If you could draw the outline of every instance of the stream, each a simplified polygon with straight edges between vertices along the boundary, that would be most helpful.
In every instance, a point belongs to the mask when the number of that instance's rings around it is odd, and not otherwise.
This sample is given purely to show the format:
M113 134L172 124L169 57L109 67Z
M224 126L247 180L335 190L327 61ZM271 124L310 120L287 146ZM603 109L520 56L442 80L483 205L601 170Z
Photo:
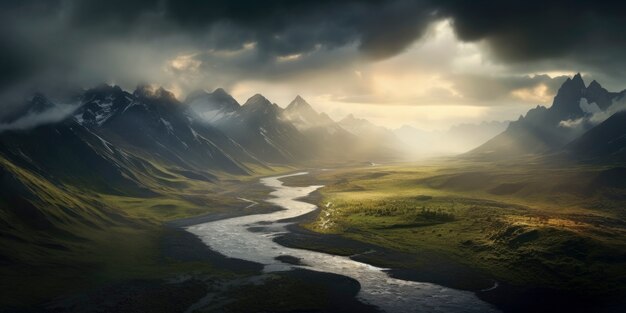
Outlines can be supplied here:
M408 281L389 277L383 269L359 262L346 257L305 250L284 247L273 241L274 237L287 231L285 227L288 223L281 222L281 220L297 217L308 213L316 209L315 205L297 200L310 194L323 186L294 187L284 186L281 179L286 177L309 174L305 172L260 179L262 184L273 189L266 201L284 209L273 213L249 215L209 222L188 227L187 230L197 236L212 249L228 257L264 264L264 272L288 271L295 268L299 268L342 275L357 280L361 286L358 296L359 300L377 307L386 312L497 312L495 308L489 304L480 300L471 292L457 290L430 283ZM300 259L302 265L292 265L276 260L276 256L292 256Z

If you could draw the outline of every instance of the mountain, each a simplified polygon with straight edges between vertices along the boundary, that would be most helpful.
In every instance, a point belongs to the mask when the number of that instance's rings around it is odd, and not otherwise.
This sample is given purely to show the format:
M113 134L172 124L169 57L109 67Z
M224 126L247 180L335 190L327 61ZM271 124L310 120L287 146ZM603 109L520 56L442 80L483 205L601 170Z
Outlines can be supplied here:
M204 119L210 122L214 122L220 119L233 114L235 112L240 109L240 104L222 88L218 88L210 94L205 91L197 91L193 92L186 98L185 103L189 106L191 110Z
M392 131L384 127L378 126L365 119L355 117L351 113L337 123L344 129L359 138L357 146L360 152L364 154L371 154L374 158L383 159L391 159L398 155L400 151L404 149L404 145Z
M17 128L0 131L0 247L0 263L23 264L39 259L49 260L50 256L68 257L84 249L113 227L126 226L134 227L123 206L117 207L115 199L135 199L146 203L146 209L150 209L149 199L179 192L185 186L193 185L194 179L211 183L229 174L246 175L251 172L247 165L264 166L262 162L252 156L233 140L220 131L197 121L190 115L186 106L177 101L173 95L165 90L141 87L131 94L115 86L102 85L83 92L78 99L78 107L59 121L52 121L25 129ZM47 103L44 110L28 110L33 117L60 106L42 97L36 103ZM13 247L19 247L20 255L12 254Z
M123 91L118 87L103 86L85 92L85 102L75 115L76 122L88 127L117 146L143 156L144 158L175 165L181 168L199 171L221 171L237 174L245 174L249 170L238 160L247 161L255 160L239 146L217 129L200 123L194 123L193 117L188 114L187 106L178 101L171 93L161 88L154 90L146 86L141 86L131 94ZM234 154L242 158L237 159Z
M308 158L309 153L316 153L307 142L307 138L291 123L281 118L283 109L270 101L260 94L256 94L250 98L237 110L218 119L213 119L210 123L232 138L253 154L263 161L273 163L289 163Z
M222 89L218 88L213 92L198 91L190 94L185 101L192 115L205 124L215 128L232 138L247 151L263 162L274 163L286 163L337 162L337 160L368 160L383 157L388 158L392 154L388 150L392 145L381 148L373 144L370 134L357 135L347 130L324 113L319 113L299 95L284 109L259 94L252 96L242 106ZM378 128L382 133L386 130ZM371 129L377 129L373 124Z
M564 147L564 151L574 158L578 159L604 161L622 161L626 160L626 111L621 111L614 114L607 119Z
M364 160L389 152L377 145L370 132L363 137L350 133L323 113L318 113L302 98L298 97L284 110L261 95L252 96L242 107L221 88L211 93L199 92L190 95L185 103L179 102L173 94L164 89L139 86L132 94L117 86L102 85L83 91L72 100L77 102L58 120L52 120L26 128L12 128L0 132L0 157L21 173L27 173L56 186L77 186L102 193L129 196L153 196L171 184L168 180L172 173L192 179L215 181L222 175L246 175L269 162L284 165L335 161L339 159ZM36 118L60 107L41 94L36 94L27 104L17 120L22 120L24 115ZM384 133L384 129L368 126ZM364 142L371 146L364 150Z
M86 128L68 119L64 123L44 125L27 130L6 131L0 134L0 154L17 166L37 174L55 184L68 183L87 187L115 194L145 194L150 193L132 179L133 175L126 165L133 164L132 156L126 155L111 144Z
M464 153L481 144L507 129L509 121L491 121L478 124L473 124L467 123L455 125L446 130L434 131L429 131L421 130L411 126L405 125L397 129L393 130L394 134L404 143L408 146L412 153L418 156L429 156Z
M90 184L78 188L48 179L15 164L0 153L0 263L8 269L12 265L25 265L33 271L33 264L49 263L55 257L57 262L64 259L74 260L76 251L83 252L90 242L89 237L105 235L114 227L124 226L137 227L138 223L127 218L117 210L103 205L90 195L93 191ZM116 178L117 172L98 178L103 180L109 177Z
M27 101L21 106L5 115L0 121L0 123L9 124L32 115L41 114L46 111L51 110L55 107L54 103L48 100L43 94L39 93L35 93L31 99Z
M572 79L568 78L559 89L550 108L539 106L529 111L525 116L521 116L517 121L511 122L506 130L477 148L469 152L466 156L477 157L510 157L528 154L540 154L559 149L582 134L593 126L591 118L596 112L606 110L616 101L622 99L626 91L617 93L609 92L594 80L587 88L580 74L576 74Z
M309 139L312 145L316 147L317 153L319 157L327 160L344 160L346 157L356 159L360 158L365 159L369 157L361 154L365 151L359 151L359 144L360 138L342 128L338 123L334 121L325 113L319 113L312 108L310 104L298 95L286 108L282 113L282 119L290 122L302 133Z
M81 176L92 168L105 177L113 174L120 176L97 182L103 190L142 189L139 180L134 178L141 169L151 165L161 166L175 172L193 172L192 176L210 180L222 173L238 175L250 174L252 168L267 167L266 163L283 164L309 164L317 162L358 161L388 159L394 156L401 144L391 131L374 125L365 120L349 117L338 123L325 114L317 112L299 95L284 110L258 93L241 105L220 87L211 93L200 91L190 94L184 102L178 101L174 95L165 89L140 86L131 94L117 86L102 85L72 94L73 105L58 105L41 94L36 94L10 122L22 121L25 116L36 120L52 111L59 112L55 119L48 119L40 123L24 123L24 127L7 127L0 145L4 144L2 153L11 161L30 168L47 179L63 179L75 183L86 178ZM74 154L66 158L53 154L47 155L43 147L50 151L67 151ZM47 141L39 147L38 141Z
M237 200L221 195L231 191L216 183L272 168L268 165L293 166L316 165L347 160L367 160L388 152L369 138L357 136L345 130L326 115L318 113L300 96L284 110L261 95L253 96L241 106L221 88L210 93L197 91L182 102L166 89L140 86L132 92L104 84L77 93L63 102L54 101L42 94L37 94L27 102L20 112L0 124L0 264L5 271L19 270L28 273L39 264L53 264L53 275L66 270L79 276L107 260L137 262L133 253L137 245L159 239L145 231L152 227L161 235L160 221L174 218L181 214L200 214L207 208L238 206ZM109 247L120 244L129 246L121 250L124 254L111 257ZM31 276L40 284L41 277L36 273ZM360 146L364 141L371 145L368 150ZM22 284L22 272L15 275Z
M384 127L378 126L365 119L360 118L356 118L352 113L348 115L339 121L339 125L351 133L362 138L367 138L372 141L376 141L379 143L383 143L391 145L398 143L398 139L392 131Z
M319 113L314 110L309 103L305 101L302 97L298 96L283 110L283 118L291 122L294 126L300 130L305 130L313 128L325 128L332 133L340 130L340 126L336 123L327 115L323 113Z
M93 127L101 126L109 119L121 111L129 107L134 102L134 97L121 89L120 87L102 84L92 89L87 90L81 97L81 105L74 114L76 121L81 125Z

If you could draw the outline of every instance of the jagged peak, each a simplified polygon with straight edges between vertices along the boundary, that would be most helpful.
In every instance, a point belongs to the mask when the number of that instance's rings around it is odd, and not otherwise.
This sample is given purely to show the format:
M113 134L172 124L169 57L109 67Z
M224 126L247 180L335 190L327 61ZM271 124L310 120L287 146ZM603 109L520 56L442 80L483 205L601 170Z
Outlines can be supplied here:
M226 96L230 96L223 88L219 87L212 92L213 95Z
M553 104L551 108L552 110L563 111L563 110L568 111L579 113L578 100L583 96L586 91L586 87L584 81L579 73L572 78L567 78L565 82L559 87L557 94L554 99Z
M572 80L581 80L582 82L582 74L581 76L580 72L579 72L573 76Z
M39 92L35 92L30 100L27 101L29 102L28 109L29 111L36 112L40 113L52 107L54 107L54 103L47 98L43 93Z
M568 86L582 90L582 89L586 88L584 81L580 73L577 73L572 79L568 79L563 85L563 87Z
M199 92L197 91L188 95L185 101L185 103L191 106L196 111L202 114L212 111L218 110L231 112L240 109L240 104L235 99L222 88L218 88L210 93L205 90Z
M300 103L309 104L299 95L298 94L292 102Z
M255 105L272 106L272 103L266 98L262 95L257 93L246 101L244 105Z
M148 84L141 84L136 87L136 88L133 93L134 96L147 98L152 96L154 93L154 87Z
M141 98L156 99L160 99L172 101L177 101L175 95L171 92L167 90L162 87L160 87L155 90L153 86L145 84L139 85L133 93L134 96Z
M588 89L596 89L600 90L601 89L605 89L595 80L593 80L589 85L587 88Z
M223 88L216 88L213 92L209 92L205 89L197 89L193 91L188 94L186 102L188 102L191 100L204 97L211 96L216 96L222 98L232 98L232 96L226 92Z
M299 95L297 95L290 103L287 107L288 111L289 109L293 109L304 108L313 110L309 103L305 100Z
M177 101L176 97L171 91L167 90L162 87L159 87L155 93L155 96L158 98L165 98L169 100Z
M211 96L220 100L220 101L224 101L227 102L235 107L239 107L240 106L239 102L235 99L228 93L222 88L216 88L211 94Z

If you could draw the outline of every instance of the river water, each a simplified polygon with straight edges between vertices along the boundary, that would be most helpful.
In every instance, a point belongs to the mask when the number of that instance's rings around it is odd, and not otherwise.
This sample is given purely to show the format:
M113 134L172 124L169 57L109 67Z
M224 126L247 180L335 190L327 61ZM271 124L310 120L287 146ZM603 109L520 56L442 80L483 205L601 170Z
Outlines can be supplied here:
M274 189L267 201L284 209L273 213L251 215L220 220L191 226L186 229L197 236L212 249L228 257L251 261L264 264L264 272L286 271L296 268L302 268L322 272L332 273L350 277L358 281L361 286L358 296L361 301L374 305L386 312L496 312L495 308L477 298L474 293L447 288L434 284L401 280L389 277L383 269L352 260L347 257L284 247L273 241L273 237L285 232L287 223L277 221L304 215L316 209L316 205L296 200L310 194L323 186L294 187L284 186L280 179L291 176L308 174L305 172L288 175L264 178L260 180L266 186ZM290 265L275 259L284 255L299 258L303 265Z

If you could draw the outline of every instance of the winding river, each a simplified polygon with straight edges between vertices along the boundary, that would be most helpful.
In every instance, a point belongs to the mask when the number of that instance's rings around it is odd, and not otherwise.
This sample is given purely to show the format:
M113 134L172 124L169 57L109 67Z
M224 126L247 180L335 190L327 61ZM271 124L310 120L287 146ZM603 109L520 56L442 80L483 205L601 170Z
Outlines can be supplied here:
M284 186L280 179L291 176L308 174L305 172L260 179L263 184L274 189L267 201L285 209L273 213L251 215L209 222L188 227L188 231L196 235L212 249L228 257L251 261L264 264L264 272L285 271L295 268L300 268L348 276L358 281L361 286L358 296L363 302L374 305L386 312L496 312L492 306L478 299L473 293L447 288L434 284L401 280L389 277L383 269L355 261L347 257L331 255L323 253L284 247L272 240L276 235L286 232L286 224L279 221L308 213L316 209L316 205L296 200L310 194L323 186L294 187ZM292 265L276 260L276 257L287 255L301 259L302 265ZM250 231L253 226L256 231Z

